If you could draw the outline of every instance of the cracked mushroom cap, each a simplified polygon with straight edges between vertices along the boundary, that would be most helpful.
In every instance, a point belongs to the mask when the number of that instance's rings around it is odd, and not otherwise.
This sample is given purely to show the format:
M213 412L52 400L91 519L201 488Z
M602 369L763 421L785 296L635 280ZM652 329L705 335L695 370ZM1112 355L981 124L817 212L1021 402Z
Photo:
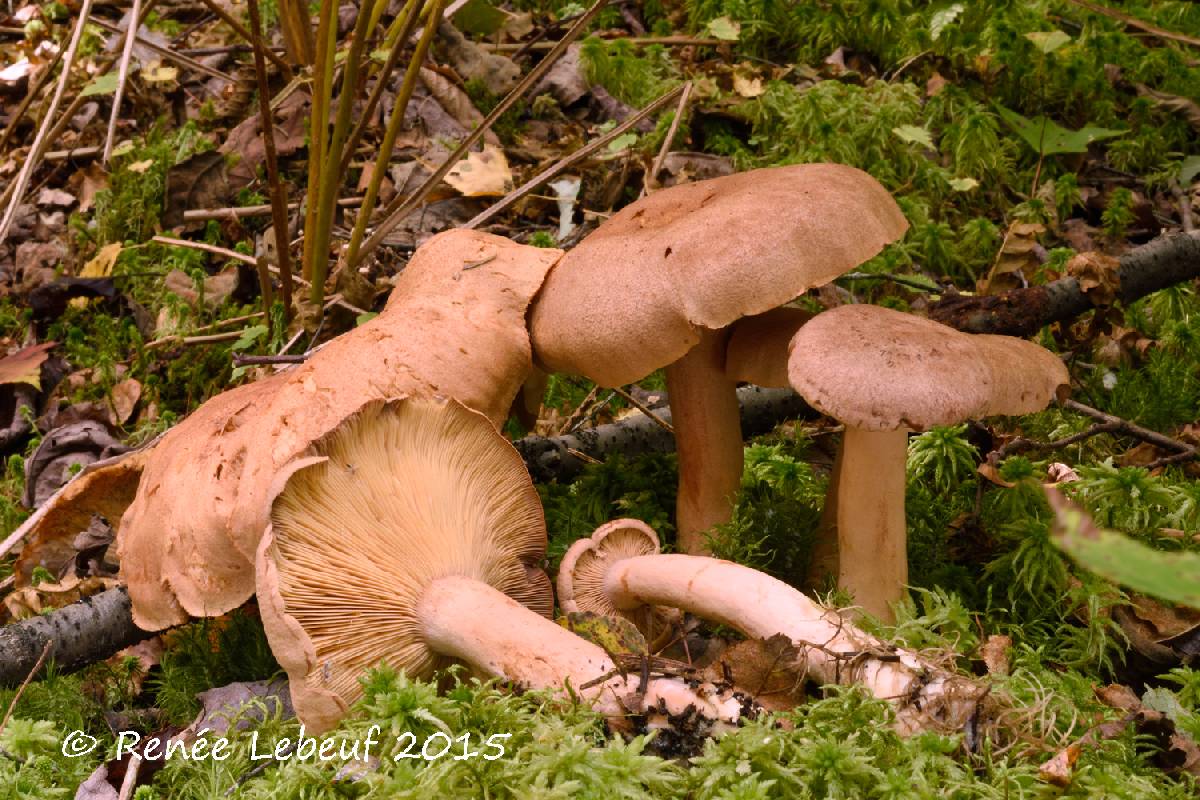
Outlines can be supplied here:
M846 305L822 313L802 326L791 341L788 366L792 387L818 410L853 427L867 431L920 430L986 416L1028 413L1045 407L1068 381L1067 370L1057 357L1032 342L1012 337L970 335L930 320L878 306Z
M646 635L651 650L661 649L671 637L678 614L672 610L639 604L631 608L617 608L605 590L606 575L617 562L630 557L659 554L660 544L656 532L643 521L626 518L605 523L596 529L590 537L578 540L569 547L560 564L556 580L559 605L564 612L589 612L611 617L620 617L630 620Z
M255 553L267 524L272 484L281 467L368 401L399 397L452 398L502 424L517 392L533 367L526 318L527 306L561 251L524 246L492 234L458 229L436 235L418 249L399 278L382 314L331 341L300 365L214 396L165 435L147 460L136 496L126 511L118 532L123 577L128 583L135 622L148 632L183 623L191 616L218 616L244 603L254 592Z
M700 328L720 330L742 317L767 312L867 261L906 232L907 222L889 193L867 173L839 164L806 164L756 170L677 186L656 192L622 209L555 264L533 305L529 322L536 361L547 370L582 374L604 386L625 385L684 356L699 340Z
M257 590L263 621L273 652L288 673L297 714L313 731L332 728L362 691L357 680L363 671L383 661L414 676L426 676L445 661L425 645L416 611L425 588L437 577L462 576L482 581L547 617L553 609L551 585L539 566L545 554L546 536L541 504L519 455L485 418L453 401L403 400L368 404L311 447L280 476L269 527L257 555Z

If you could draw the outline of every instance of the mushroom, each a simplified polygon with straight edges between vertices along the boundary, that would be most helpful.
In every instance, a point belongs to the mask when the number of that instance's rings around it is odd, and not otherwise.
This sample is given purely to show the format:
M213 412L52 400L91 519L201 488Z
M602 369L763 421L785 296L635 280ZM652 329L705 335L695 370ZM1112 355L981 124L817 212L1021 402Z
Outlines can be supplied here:
M520 456L483 416L451 401L404 399L369 404L313 443L279 474L267 529L257 552L257 590L264 626L273 651L288 674L297 715L314 732L331 728L361 693L358 677L381 661L420 678L455 660L530 689L568 689L612 719L644 713L652 724L668 724L671 715L699 716L712 731L736 723L748 705L740 695L705 684L694 686L677 679L621 676L604 650L546 619L553 607L550 583L540 568L547 539L540 502Z
M846 305L824 312L802 326L791 341L788 368L792 385L814 408L846 424L827 502L827 519L836 528L838 584L852 593L858 606L884 620L892 619L891 604L902 598L908 577L905 508L907 433L985 416L1026 414L1044 408L1069 381L1068 372L1057 356L1031 342L1011 337L966 334L929 320L874 305Z
M703 550L703 532L729 519L742 471L743 451L734 381L726 373L727 328L739 319L771 310L861 264L904 233L908 224L887 191L865 172L838 164L807 164L757 170L673 187L642 198L621 210L589 235L551 270L531 309L530 328L536 363L546 370L581 374L603 386L623 386L665 366L680 468L677 517L679 547L689 553Z
M568 549L557 576L558 596L565 609L570 601L580 610L644 621L669 606L736 629L751 637L765 640L779 633L789 638L799 654L801 671L823 684L863 683L875 696L894 702L900 732L911 733L932 729L957 729L975 718L986 689L925 660L913 652L891 647L853 626L835 612L819 606L793 587L751 568L710 557L659 553L655 531L639 520L621 519L600 526L590 538L578 540Z
M474 231L452 230L434 237L418 249L399 278L385 309L378 317L330 341L300 365L211 398L159 441L148 457L137 493L117 530L122 574L129 587L135 622L147 631L182 623L190 616L220 615L246 601L254 591L254 557L270 511L268 493L277 472L317 436L370 400L400 396L453 397L500 425L533 365L525 320L528 303L561 251L519 245L504 238Z

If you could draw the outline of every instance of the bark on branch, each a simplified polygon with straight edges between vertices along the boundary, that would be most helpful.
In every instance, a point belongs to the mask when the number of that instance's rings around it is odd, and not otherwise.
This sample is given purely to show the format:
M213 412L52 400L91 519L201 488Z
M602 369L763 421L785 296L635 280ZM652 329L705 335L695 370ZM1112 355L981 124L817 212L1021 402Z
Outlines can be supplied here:
M49 656L59 671L70 671L109 657L122 649L154 635L138 628L133 624L129 598L124 588L113 588L47 614L0 627L0 687L18 686L34 669L47 641L53 642Z
M601 460L611 454L635 455L673 452L675 448L674 435L642 413L617 422L580 430L575 433L552 437L529 436L513 443L524 459L535 481L568 481L575 477L590 459ZM767 389L755 386L748 386L738 390L743 437L758 435L769 431L781 422L811 413L809 406L792 389ZM655 413L668 424L672 418L668 409L659 409Z
M1041 286L1014 290L991 296L949 295L930 307L929 315L932 319L966 332L1028 336L1050 323L1071 319L1095 307L1074 277L1066 277ZM1117 296L1122 303L1128 303L1175 284L1200 277L1200 236L1184 233L1175 233L1162 236L1122 256L1118 270L1119 286Z

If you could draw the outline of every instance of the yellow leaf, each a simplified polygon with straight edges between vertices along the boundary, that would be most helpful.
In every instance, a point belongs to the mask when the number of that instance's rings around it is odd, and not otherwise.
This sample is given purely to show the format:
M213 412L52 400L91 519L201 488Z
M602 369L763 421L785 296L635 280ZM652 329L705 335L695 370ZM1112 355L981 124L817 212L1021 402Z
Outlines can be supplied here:
M486 144L482 152L473 152L456 164L445 177L445 182L465 196L502 196L511 190L513 177L502 149Z
M99 278L111 275L116 261L122 249L122 245L118 243L112 243L102 247L98 253L81 270L79 276L89 278ZM74 308L86 308L90 299L81 297L70 300L70 305Z
M154 159L147 159L147 160L135 162L126 167L129 171L141 174L146 172L154 163Z
M80 277L106 277L112 274L113 268L122 248L121 243L113 243L103 246L98 253L84 266L80 273Z

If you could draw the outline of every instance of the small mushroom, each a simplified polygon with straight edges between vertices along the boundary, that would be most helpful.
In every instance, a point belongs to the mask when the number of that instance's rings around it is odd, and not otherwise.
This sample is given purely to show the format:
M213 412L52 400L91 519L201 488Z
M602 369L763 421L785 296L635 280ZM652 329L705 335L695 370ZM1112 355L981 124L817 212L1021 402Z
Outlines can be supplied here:
M957 729L974 719L986 689L927 661L916 654L881 642L783 582L748 567L710 557L659 553L656 534L643 521L622 518L599 527L590 538L578 540L568 549L557 577L558 594L565 609L568 597L578 610L610 615L617 613L633 620L647 620L671 607L736 629L748 636L765 640L779 633L790 639L800 655L803 671L821 684L863 683L875 696L894 702L898 729L906 734L932 729Z
M619 673L605 651L546 619L553 607L550 583L539 566L545 555L546 535L540 501L519 455L484 417L456 403L405 399L367 405L314 443L280 475L269 526L257 554L257 594L270 647L288 673L296 714L312 731L324 731L336 723L362 691L357 680L364 670L383 661L414 676L427 677L440 666L459 660L486 675L507 679L525 688L562 690L563 686L613 719L644 713L650 725L670 725L669 717L693 710L711 731L739 721L745 700L733 692L671 678L642 679Z
M788 369L793 387L816 409L846 424L827 502L826 522L836 529L838 584L852 593L858 606L884 620L893 619L891 605L901 598L908 578L905 508L907 433L985 416L1026 414L1043 409L1070 380L1066 369L1057 356L1031 342L1011 337L965 334L936 322L877 306L848 304L820 314L800 328L791 342Z
M579 373L604 386L623 386L665 366L680 469L677 515L680 548L689 553L703 550L703 532L730 518L742 471L743 453L735 380L726 373L727 329L741 318L765 313L863 263L904 233L908 222L886 190L866 173L842 164L806 164L758 170L675 186L650 195L620 210L554 265L531 309L530 328L536 362L548 371Z
M603 525L596 529L590 538L577 541L565 554L559 566L558 602L564 612L588 612L625 618L634 623L646 638L651 651L657 651L668 644L678 625L679 616L670 609L640 605L632 608L619 608L612 604L604 590L604 577L611 563L634 556L655 554L659 552L659 541L655 531L639 520L623 519Z

